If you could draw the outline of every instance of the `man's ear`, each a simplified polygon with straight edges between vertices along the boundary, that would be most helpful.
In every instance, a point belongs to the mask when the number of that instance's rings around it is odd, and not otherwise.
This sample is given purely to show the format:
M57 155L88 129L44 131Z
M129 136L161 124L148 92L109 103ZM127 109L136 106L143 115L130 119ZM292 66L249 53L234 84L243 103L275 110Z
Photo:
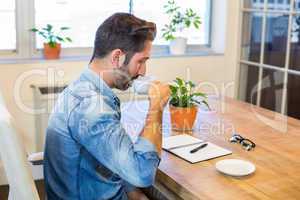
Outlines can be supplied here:
M119 57L119 67L123 66L125 62L126 56L125 54L121 55Z
M125 55L120 49L116 49L112 51L111 56L111 61L113 65L114 66L118 68L124 65L126 55L125 57Z

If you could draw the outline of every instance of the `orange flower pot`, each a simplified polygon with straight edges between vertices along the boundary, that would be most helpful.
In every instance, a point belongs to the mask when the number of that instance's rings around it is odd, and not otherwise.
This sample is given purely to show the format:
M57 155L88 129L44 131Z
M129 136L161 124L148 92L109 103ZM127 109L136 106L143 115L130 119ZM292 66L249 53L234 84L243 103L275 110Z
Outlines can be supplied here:
M60 43L56 43L55 47L51 47L48 43L44 43L44 55L45 59L58 59L60 57L61 45Z
M175 107L171 105L169 107L171 118L172 129L177 130L190 130L192 129L197 115L198 107L196 106L189 107L185 108L181 107Z

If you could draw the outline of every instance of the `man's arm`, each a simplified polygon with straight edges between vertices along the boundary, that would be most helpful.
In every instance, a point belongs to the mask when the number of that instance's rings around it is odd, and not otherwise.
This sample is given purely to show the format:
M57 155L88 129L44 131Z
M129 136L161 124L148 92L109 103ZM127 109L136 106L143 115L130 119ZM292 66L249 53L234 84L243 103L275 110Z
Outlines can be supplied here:
M168 100L170 93L169 86L164 84L162 84L159 82L153 82L150 88L148 93L149 97L150 105L144 128L141 134L141 136L147 139L153 144L154 144L156 148L159 155L161 154L162 138L162 117L163 109Z
M122 125L115 110L104 103L104 99L100 96L94 96L84 99L78 107L70 114L69 121L69 128L74 139L98 161L113 172L119 175L124 180L135 186L142 187L146 187L153 184L157 168L160 160L157 153L161 151L161 133L162 113L163 107L167 101L168 97L168 88L157 83L149 90L150 102L150 107L146 124L141 135L135 143L132 142ZM165 90L167 95L163 95Z
M124 180L137 187L147 187L153 184L157 168L160 160L156 148L147 138L139 137L135 143L133 143L120 122L117 112L113 110L110 106L103 104L104 100L99 97L95 96L93 97L85 98L76 109L73 110L69 118L69 128L74 139L100 163L113 172L119 175Z

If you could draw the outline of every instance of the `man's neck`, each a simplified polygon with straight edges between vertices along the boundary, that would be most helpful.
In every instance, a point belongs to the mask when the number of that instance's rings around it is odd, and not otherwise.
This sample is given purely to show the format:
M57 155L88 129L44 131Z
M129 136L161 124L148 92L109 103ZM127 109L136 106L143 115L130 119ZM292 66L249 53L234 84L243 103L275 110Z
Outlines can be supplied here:
M95 59L89 64L89 68L100 76L103 81L111 88L113 88L114 87L112 74L113 69L109 65L104 59Z

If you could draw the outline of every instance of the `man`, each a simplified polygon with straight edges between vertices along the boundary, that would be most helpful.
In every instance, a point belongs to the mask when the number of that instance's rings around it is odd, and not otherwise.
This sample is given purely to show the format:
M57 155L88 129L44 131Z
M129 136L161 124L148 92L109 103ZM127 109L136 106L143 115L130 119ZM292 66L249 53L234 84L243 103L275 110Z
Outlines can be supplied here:
M49 119L46 140L44 170L46 190L48 200L66 199L70 200L85 199L89 200L110 199L140 199L147 198L135 187L147 187L153 184L156 172L160 159L162 137L161 132L162 114L163 108L169 97L169 87L158 82L154 82L148 91L150 105L144 128L141 132L137 141L133 144L120 122L120 101L110 88L116 88L125 91L137 77L146 73L146 61L149 59L152 45L156 32L155 24L140 19L130 14L122 13L116 13L103 22L97 30L94 46L94 52L88 68L84 70L80 77L68 86L59 97L55 107Z

